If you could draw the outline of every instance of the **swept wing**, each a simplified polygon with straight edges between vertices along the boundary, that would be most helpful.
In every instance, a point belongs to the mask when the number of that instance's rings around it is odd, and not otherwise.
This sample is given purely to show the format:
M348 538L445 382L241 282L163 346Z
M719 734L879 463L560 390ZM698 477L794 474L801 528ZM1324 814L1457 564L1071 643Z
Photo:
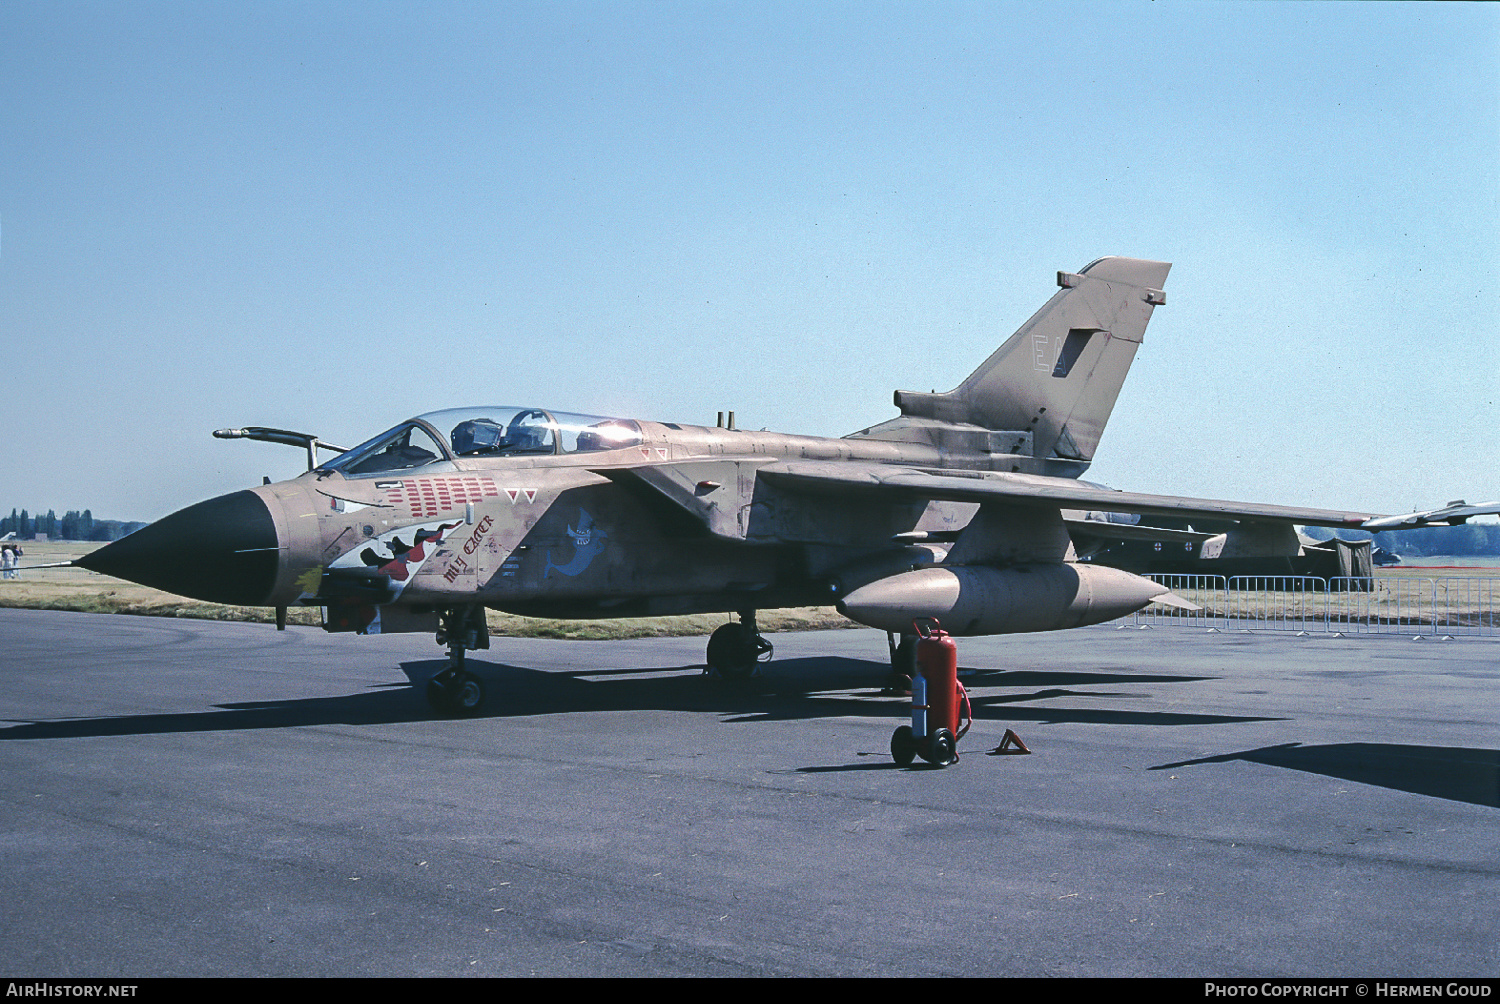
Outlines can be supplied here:
M1117 491L1063 478L1013 473L936 471L877 464L792 462L769 464L759 469L758 476L776 487L795 492L851 495L865 493L891 498L983 503L987 502L1186 518L1279 522L1342 528L1361 528L1375 514L1357 512Z

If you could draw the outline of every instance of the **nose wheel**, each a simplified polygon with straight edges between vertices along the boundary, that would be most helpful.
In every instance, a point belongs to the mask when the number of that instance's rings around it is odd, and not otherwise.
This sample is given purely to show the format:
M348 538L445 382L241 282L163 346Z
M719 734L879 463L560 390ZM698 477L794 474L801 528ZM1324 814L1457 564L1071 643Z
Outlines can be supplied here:
M440 673L428 682L425 692L426 699L435 712L448 717L468 717L478 714L482 708L485 697L485 688L479 677L467 671L454 672L451 668Z
M470 649L489 647L487 627L482 607L467 607L441 611L438 644L448 644L449 665L428 681L424 695L435 712L446 717L469 717L479 713L485 701L485 685L479 677L465 668L465 652Z

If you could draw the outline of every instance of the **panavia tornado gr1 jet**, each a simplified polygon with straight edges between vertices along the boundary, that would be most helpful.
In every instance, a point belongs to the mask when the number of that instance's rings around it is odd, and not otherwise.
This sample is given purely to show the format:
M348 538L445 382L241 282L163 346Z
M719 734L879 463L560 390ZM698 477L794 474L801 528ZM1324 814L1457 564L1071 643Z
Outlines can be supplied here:
M1359 528L1372 514L1119 492L1082 481L1167 277L1169 263L1109 256L1057 279L1060 291L950 393L895 392L899 417L834 439L679 424L565 413L538 407L472 407L421 414L347 451L304 434L265 428L222 430L215 435L286 443L307 449L306 474L195 504L76 561L85 568L207 601L276 607L280 626L290 605L319 605L326 630L361 633L431 631L450 652L449 666L427 684L427 698L443 714L474 714L485 700L483 681L464 667L464 652L489 647L484 608L555 618L620 617L708 612L737 613L708 640L707 664L726 677L748 674L770 648L755 628L758 609L833 603L852 620L910 639L914 618L935 618L954 636L1041 631L1099 623L1175 597L1153 581L1112 567L1079 563L1071 532L1097 540L1100 512L1236 521L1241 551L1270 553L1297 545L1293 524ZM910 641L892 648L898 671L912 658ZM1120 523L1109 535L1153 532Z

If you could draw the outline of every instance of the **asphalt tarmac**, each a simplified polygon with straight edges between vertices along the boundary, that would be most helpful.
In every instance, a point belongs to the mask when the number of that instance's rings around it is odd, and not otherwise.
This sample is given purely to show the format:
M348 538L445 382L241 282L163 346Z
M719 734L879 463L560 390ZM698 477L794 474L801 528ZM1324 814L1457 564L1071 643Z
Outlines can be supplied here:
M977 715L958 764L942 770L895 767L886 750L910 703L877 694L885 669L885 636L868 630L773 635L777 658L751 683L730 686L701 676L704 638L592 642L503 639L470 661L491 686L487 714L472 720L435 720L407 678L425 679L442 664L430 637L326 635L316 629L0 609L0 847L0 974L6 977L819 975L1492 977L1500 972L1500 639L1315 638L1100 626L1052 635L962 640L959 653ZM1034 754L986 756L1011 727Z

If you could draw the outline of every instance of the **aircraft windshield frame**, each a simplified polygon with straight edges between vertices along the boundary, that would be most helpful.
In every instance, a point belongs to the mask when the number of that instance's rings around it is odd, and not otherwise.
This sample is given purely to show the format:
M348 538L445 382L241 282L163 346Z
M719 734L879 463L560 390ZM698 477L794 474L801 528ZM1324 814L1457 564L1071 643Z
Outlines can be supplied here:
M336 458L315 468L319 472L336 471L346 477L376 476L451 461L452 457L441 437L434 436L431 429L417 420L407 420L354 447ZM428 447L436 447L436 453Z

